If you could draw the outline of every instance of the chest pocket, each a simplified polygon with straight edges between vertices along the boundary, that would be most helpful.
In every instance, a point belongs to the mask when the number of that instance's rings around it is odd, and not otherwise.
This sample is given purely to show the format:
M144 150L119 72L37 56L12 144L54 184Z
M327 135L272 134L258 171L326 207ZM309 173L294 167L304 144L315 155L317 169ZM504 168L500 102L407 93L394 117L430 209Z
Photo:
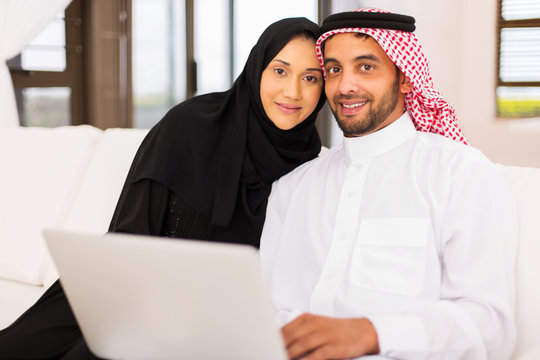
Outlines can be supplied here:
M350 269L350 277L353 284L367 289L403 295L414 295L420 293L424 281L427 251L427 243L430 231L430 220L423 218L387 218L383 219L365 219L361 222L357 240L354 247Z

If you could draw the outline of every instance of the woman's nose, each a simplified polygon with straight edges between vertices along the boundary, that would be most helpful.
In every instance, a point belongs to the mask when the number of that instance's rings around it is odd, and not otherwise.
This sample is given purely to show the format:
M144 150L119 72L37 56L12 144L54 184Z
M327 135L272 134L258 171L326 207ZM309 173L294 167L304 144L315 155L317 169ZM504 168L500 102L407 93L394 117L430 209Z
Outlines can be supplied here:
M301 98L301 87L298 80L294 79L290 79L285 85L283 92L285 97L296 100Z

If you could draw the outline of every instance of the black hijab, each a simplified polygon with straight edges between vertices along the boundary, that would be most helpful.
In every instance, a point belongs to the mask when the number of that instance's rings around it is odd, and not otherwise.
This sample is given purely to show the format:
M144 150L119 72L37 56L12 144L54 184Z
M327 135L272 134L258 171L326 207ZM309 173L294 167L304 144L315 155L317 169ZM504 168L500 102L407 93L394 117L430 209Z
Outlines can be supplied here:
M210 220L211 224L222 227L228 227L237 207L241 206L248 218L258 222L264 217L272 182L301 164L316 157L320 150L321 144L315 126L316 115L325 102L324 90L315 110L306 120L289 130L282 130L276 127L265 114L259 92L262 72L279 51L298 33L309 32L316 38L321 34L319 26L304 18L290 18L273 23L263 33L251 51L244 69L228 91L197 96L172 108L157 125L152 128L136 154L127 182L133 183L141 179L150 179L160 182L175 192L188 204Z

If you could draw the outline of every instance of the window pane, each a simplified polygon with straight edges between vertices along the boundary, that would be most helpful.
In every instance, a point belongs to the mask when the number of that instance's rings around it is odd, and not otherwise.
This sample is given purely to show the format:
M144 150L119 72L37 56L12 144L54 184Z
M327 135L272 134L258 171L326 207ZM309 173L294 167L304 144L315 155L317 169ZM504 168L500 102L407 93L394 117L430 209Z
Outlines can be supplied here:
M21 58L22 68L26 70L59 71L64 71L66 67L65 38L65 25L62 13L55 18L44 30L25 47L21 54Z
M64 48L44 47L28 47L21 53L22 68L26 70L55 71L64 71L66 67L66 56Z
M540 18L540 0L503 0L502 5L502 16L504 20L514 20L529 19Z
M499 71L501 80L506 82L523 81L540 81L540 28L504 28L501 32L501 54Z
M19 115L23 126L32 126L53 127L71 125L71 90L67 87L58 87L56 88L26 88L22 90L23 106Z
M497 87L497 103L499 116L514 117L540 117L540 88L528 87Z
M194 46L194 54L197 65L197 94L202 94L217 91L225 91L231 86L230 70L229 31L229 0L206 0L204 1L195 1ZM210 29L207 24L212 24Z
M149 128L159 121L170 108L185 98L185 5L183 0L132 0L133 13L132 25L133 73L134 128Z
M234 0L234 17L236 22L234 25L236 39L234 39L234 77L236 78L243 69L246 60L250 51L265 28L273 22L286 17L305 17L317 23L317 18L318 4L317 0L276 0L264 2L248 0Z

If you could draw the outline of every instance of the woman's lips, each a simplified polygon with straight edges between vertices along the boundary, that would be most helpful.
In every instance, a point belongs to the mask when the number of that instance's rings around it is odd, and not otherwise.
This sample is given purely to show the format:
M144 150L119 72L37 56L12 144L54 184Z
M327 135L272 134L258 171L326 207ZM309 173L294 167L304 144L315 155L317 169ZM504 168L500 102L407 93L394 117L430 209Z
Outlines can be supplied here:
M301 107L295 105L283 103L277 103L276 101L275 105L279 108L278 109L286 114L292 114L297 112L300 111Z

